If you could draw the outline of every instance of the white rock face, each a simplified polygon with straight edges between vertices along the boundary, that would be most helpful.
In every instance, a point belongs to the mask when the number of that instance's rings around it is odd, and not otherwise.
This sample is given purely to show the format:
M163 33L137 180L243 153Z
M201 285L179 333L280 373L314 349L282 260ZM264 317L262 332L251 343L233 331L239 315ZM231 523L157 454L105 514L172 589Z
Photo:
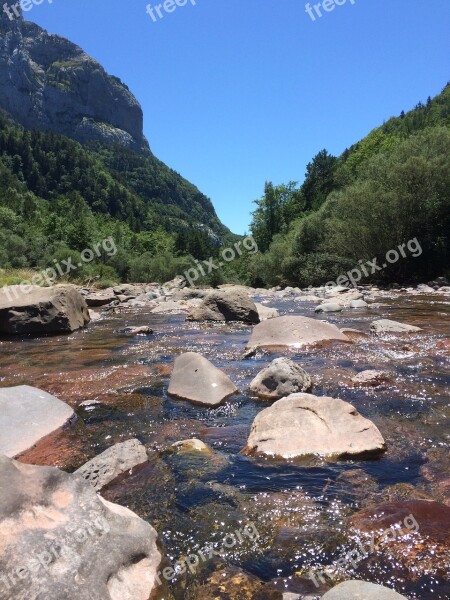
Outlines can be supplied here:
M46 436L62 427L76 416L72 408L54 396L37 388L26 386L19 386L7 388L0 388L0 453L11 458L23 453Z
M341 400L328 397L320 397L309 394L300 393L291 395L276 402L270 407L259 413L254 420L244 453L252 455L262 455L289 459L309 455L318 455L326 457L348 457L381 454L386 448L385 441L376 426L369 420L361 416L351 404Z
M227 375L214 366L214 365L199 353L189 352L181 355L176 359L168 390L169 395L179 399L186 400L194 404L210 407L218 406L230 396L238 391L236 387Z

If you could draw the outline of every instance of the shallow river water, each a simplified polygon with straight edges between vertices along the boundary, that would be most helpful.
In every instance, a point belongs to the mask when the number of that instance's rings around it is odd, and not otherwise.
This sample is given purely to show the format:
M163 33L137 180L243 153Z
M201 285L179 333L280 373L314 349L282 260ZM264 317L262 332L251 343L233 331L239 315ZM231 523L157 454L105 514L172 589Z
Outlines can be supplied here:
M307 577L310 569L332 564L356 541L348 534L348 518L362 507L383 502L415 498L430 498L450 505L450 477L449 470L450 376L449 345L442 342L450 338L449 297L387 294L368 310L347 310L324 318L340 327L352 327L368 333L371 320L386 317L422 327L424 331L406 336L358 337L350 344L283 352L299 363L314 379L313 394L343 398L353 404L361 414L375 422L387 442L388 450L379 460L328 461L316 459L288 462L252 458L242 455L254 416L268 404L248 395L248 385L259 370L280 354L259 353L251 359L240 358L252 328L242 324L210 324L186 323L184 314L154 315L145 309L106 315L72 336L0 341L0 385L32 385L52 393L75 408L79 420L73 425L51 436L20 459L28 463L54 465L70 471L117 442L137 436L151 451L149 465L108 487L103 495L109 500L128 506L157 529L167 565L212 543L218 549L226 535L251 522L260 534L256 540L246 539L227 550L224 559L218 557L170 583L170 593L176 598L197 598L196 588L218 562L241 568L265 581L276 580L283 586L286 578ZM426 542L411 549L411 556L401 559L388 549L355 565L347 565L334 581L356 577L389 585L412 598L450 598L450 588L439 560L422 569L428 549ZM167 389L174 357L185 351L198 351L229 375L241 392L221 407L211 410L168 398ZM166 451L172 442L197 437L214 449L214 455L176 454ZM389 382L377 388L352 387L351 379L357 372L370 368L388 372ZM313 305L286 298L269 298L267 303L286 313L314 317ZM119 331L129 325L151 325L155 335L128 337Z

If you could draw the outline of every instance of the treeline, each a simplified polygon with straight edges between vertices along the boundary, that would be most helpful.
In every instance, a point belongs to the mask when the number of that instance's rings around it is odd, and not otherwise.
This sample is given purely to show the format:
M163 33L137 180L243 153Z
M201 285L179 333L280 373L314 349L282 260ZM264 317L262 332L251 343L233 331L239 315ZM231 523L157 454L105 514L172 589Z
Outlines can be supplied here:
M277 186L266 182L263 198L256 201L251 230L262 252L251 259L249 277L253 285L268 285L285 284L303 286L326 284L363 262L375 258L383 265L388 251L417 237L422 249L420 256L403 258L372 275L368 279L387 282L430 281L433 277L450 274L450 84L434 99L429 98L425 104L420 103L410 112L391 119L338 157L331 156L325 149L319 152L307 167L304 183L300 187L294 182Z
M69 255L76 261L80 252L111 236L116 242L117 252L113 257L105 256L75 272L72 276L82 281L100 277L106 283L123 280L145 281L152 280L167 281L193 264L193 259L206 259L215 254L220 246L234 242L236 238L220 222L210 201L198 189L153 156L143 157L120 147L104 147L98 144L87 148L68 138L49 132L29 131L15 124L6 113L0 113L0 269L43 269Z

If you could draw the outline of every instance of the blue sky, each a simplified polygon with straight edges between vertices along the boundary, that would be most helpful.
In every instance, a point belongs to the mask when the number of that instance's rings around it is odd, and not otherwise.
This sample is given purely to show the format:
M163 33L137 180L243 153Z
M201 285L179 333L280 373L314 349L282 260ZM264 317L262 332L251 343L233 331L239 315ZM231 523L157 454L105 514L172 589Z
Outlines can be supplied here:
M450 2L446 0L353 0L349 0L313 21L305 11L305 0L195 0L154 22L146 12L147 0L46 0L25 15L50 31L72 39L128 85L143 106L145 121L144 130L154 154L194 183L211 198L222 221L238 234L247 231L254 199L261 196L265 180L281 183L291 180L302 181L307 163L322 147L337 155L391 116L413 107L418 101L437 94L449 79L449 49ZM162 0L152 0L152 7Z

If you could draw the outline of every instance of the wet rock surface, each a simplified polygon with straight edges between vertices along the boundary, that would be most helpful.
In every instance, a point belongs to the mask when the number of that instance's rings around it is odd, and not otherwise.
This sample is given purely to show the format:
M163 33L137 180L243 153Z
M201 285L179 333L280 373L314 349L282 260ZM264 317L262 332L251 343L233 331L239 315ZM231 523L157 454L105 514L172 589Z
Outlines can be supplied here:
M312 381L308 373L297 364L291 360L286 358L279 358L274 360L271 364L260 372L250 384L250 391L260 397L276 400L293 393L309 391L312 387Z

